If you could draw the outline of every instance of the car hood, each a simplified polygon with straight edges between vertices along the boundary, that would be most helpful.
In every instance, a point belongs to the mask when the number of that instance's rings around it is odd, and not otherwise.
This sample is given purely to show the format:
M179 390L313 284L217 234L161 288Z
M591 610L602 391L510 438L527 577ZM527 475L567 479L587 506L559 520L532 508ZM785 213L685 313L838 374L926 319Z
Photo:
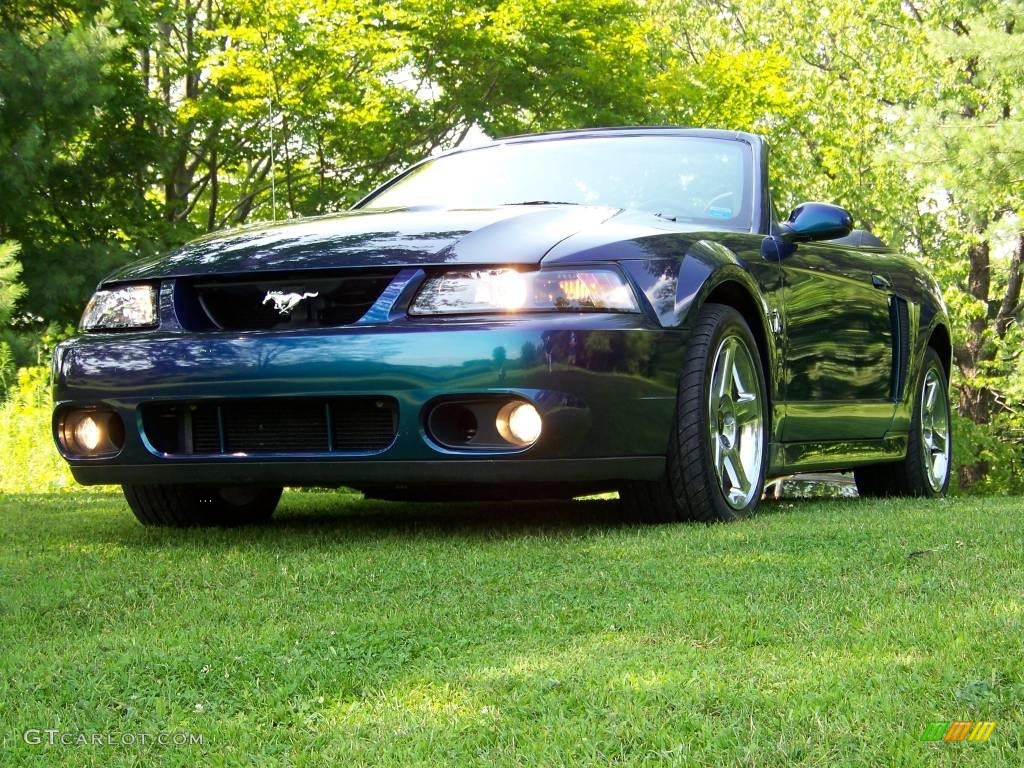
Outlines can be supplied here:
M619 209L593 206L545 205L466 210L408 209L357 211L284 223L256 225L203 237L167 255L134 263L106 278L105 283L215 274L241 274L256 271L280 271L468 264L536 264L558 243L585 228L596 225L615 215Z

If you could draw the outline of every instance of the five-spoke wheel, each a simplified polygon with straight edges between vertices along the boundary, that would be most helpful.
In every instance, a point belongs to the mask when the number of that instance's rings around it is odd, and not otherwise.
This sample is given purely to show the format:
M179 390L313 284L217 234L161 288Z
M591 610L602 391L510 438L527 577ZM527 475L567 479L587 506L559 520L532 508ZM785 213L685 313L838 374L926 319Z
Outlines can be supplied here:
M725 501L732 509L741 510L751 503L763 461L764 425L762 409L763 396L757 364L752 355L757 353L749 348L740 334L734 334L723 337L715 355L708 394L710 439L713 464Z
M937 496L945 493L949 486L951 463L951 419L946 370L935 349L928 347L914 394L913 410L906 457L900 461L861 467L854 470L859 494L864 497L887 496Z
M940 493L944 491L949 479L950 449L949 429L950 425L950 411L943 373L934 367L929 367L925 375L921 395L921 404L920 424L922 448L921 456L924 463L925 476L933 492Z
M763 490L766 466L767 406L765 380L759 348L747 322L735 308L710 302L701 308L686 348L677 401L675 425L669 440L664 477L656 481L630 483L620 489L620 496L629 516L651 522L682 520L734 520L751 514L759 501Z

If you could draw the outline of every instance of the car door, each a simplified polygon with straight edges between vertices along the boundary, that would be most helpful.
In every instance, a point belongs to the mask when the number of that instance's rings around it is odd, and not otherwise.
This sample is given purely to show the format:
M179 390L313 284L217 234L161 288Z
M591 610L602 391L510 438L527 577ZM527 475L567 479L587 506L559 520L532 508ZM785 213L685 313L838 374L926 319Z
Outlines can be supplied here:
M886 433L895 411L893 351L893 323L890 312L890 283L885 271L885 255L824 243L801 243L781 261L783 276L783 295L785 407L783 441L800 442L880 438Z

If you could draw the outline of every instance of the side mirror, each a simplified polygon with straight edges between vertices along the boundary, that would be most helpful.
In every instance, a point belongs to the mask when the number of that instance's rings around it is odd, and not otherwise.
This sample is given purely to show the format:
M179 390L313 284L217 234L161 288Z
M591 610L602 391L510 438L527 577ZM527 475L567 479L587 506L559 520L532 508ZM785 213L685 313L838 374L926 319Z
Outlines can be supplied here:
M853 225L852 216L844 209L835 205L817 202L805 202L793 209L787 221L780 225L780 236L786 243L828 240L844 237L851 232Z

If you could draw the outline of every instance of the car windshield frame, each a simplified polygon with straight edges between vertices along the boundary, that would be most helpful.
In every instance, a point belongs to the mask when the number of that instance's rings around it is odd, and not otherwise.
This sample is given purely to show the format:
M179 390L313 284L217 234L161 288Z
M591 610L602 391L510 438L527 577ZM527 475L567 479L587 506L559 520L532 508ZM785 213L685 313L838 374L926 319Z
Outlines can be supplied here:
M353 210L380 211L446 209L486 209L509 205L594 205L613 208L645 211L684 224L707 225L715 229L748 232L755 231L757 224L757 173L754 147L742 136L717 136L702 134L647 133L612 135L595 133L583 135L550 136L494 142L482 146L456 150L425 159L411 166L369 194L353 206ZM484 153L508 153L530 152L539 147L556 152L568 144L589 148L584 142L599 142L603 145L631 142L691 144L691 147L722 144L722 151L734 154L738 176L733 181L730 197L734 202L726 217L721 210L712 215L697 215L694 210L686 211L681 207L623 205L615 203L628 201L568 199L573 195L557 194L557 189L546 196L540 188L536 194L516 195L511 191L505 196L511 199L489 199L476 204L467 200L457 205L449 205L443 200L407 200L390 202L393 192L426 171L439 169L442 164L454 160L464 168L475 160L480 160ZM706 207L702 214L709 214Z

